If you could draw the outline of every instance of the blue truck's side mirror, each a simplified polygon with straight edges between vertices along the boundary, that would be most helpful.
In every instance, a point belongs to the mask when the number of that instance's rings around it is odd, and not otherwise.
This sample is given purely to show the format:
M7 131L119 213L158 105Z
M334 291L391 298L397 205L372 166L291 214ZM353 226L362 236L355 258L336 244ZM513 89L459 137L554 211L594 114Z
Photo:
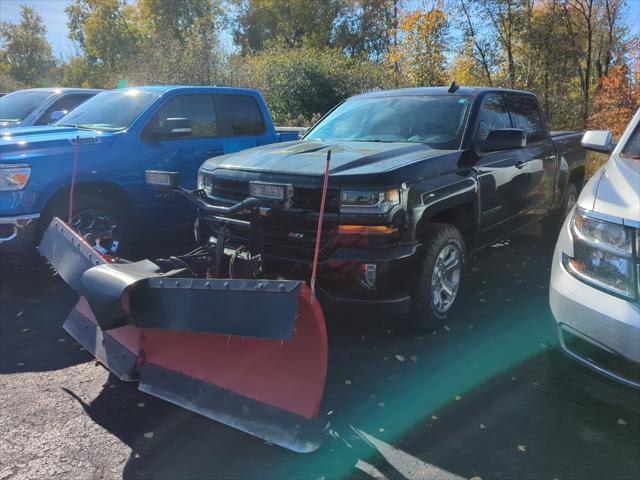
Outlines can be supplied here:
M49 123L55 123L64 117L68 112L63 110L59 110L57 111L53 111L50 115L49 119Z
M190 119L174 117L165 119L162 125L153 127L149 131L150 135L155 138L175 138L191 136L192 132L192 127Z

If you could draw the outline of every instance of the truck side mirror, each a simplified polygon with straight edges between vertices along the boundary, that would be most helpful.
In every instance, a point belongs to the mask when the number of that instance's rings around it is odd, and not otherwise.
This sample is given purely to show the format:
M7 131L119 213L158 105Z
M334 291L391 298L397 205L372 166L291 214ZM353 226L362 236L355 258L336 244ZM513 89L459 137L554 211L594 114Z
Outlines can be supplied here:
M479 141L478 145L482 152L487 152L499 151L526 147L526 134L522 129L508 128L503 129L491 130L485 141Z
M165 119L162 125L152 127L149 131L150 136L154 138L175 138L191 136L192 132L192 127L190 119L174 117Z
M591 130L584 133L581 143L583 148L600 153L611 153L614 149L615 145L612 141L612 132L607 130Z
M68 112L63 110L57 110L59 111L54 111L50 114L49 121L50 124L55 123L64 117Z

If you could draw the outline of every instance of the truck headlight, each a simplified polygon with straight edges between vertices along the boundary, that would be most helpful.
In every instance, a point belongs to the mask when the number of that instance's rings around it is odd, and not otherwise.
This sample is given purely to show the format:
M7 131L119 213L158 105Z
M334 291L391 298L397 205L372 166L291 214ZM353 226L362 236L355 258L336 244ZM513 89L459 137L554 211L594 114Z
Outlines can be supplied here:
M31 167L25 164L0 164L0 191L14 191L23 189L27 184L30 177Z
M391 189L386 191L370 190L342 190L340 198L340 209L341 213L358 214L380 214L388 212L393 207L400 204L400 190L396 189Z
M592 217L582 210L576 209L570 224L574 247L573 258L563 254L563 262L566 269L579 279L596 287L633 299L636 295L633 251L634 229L626 226Z

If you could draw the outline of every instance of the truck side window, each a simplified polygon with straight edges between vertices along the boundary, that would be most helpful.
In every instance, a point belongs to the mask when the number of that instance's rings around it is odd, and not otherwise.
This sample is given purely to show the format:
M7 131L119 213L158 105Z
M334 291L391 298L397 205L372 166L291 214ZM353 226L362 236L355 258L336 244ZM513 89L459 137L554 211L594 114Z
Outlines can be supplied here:
M93 94L68 94L70 95L65 95L57 100L50 106L47 109L40 117L34 125L48 125L51 121L51 114L56 111L62 111L69 112L82 103L93 96Z
M227 117L228 122L230 126L232 135L257 135L265 133L265 123L260 109L255 99L249 95L243 95L223 94L216 97L217 104L220 112Z
M527 136L527 143L532 143L540 141L544 139L546 135L544 127L536 101L532 96L518 95L508 95L509 108L513 116L515 128L523 129Z
M172 99L157 112L147 124L146 129L154 127L161 127L167 118L188 118L191 122L192 133L190 138L216 137L218 133L216 114L213 97L212 95L182 95Z
M491 131L507 128L511 128L511 121L506 106L505 101L503 96L499 94L487 94L483 100L480 110L478 120L478 127L476 133L476 141L484 141Z

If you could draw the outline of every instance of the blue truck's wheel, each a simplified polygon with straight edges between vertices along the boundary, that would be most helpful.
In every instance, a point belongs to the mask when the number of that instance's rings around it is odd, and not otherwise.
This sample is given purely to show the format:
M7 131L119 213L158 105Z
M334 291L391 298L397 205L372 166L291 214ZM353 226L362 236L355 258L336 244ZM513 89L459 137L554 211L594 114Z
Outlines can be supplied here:
M80 193L75 199L71 221L71 226L97 250L101 253L119 257L127 254L132 244L132 232L131 219L119 205L107 199ZM56 215L65 221L68 221L68 205L61 204L54 207L44 221L44 225L48 225L51 219Z
M461 233L455 226L435 223L427 226L425 233L426 252L421 264L417 289L413 299L412 322L420 328L437 328L450 314L459 295L463 277L465 258L465 243Z

